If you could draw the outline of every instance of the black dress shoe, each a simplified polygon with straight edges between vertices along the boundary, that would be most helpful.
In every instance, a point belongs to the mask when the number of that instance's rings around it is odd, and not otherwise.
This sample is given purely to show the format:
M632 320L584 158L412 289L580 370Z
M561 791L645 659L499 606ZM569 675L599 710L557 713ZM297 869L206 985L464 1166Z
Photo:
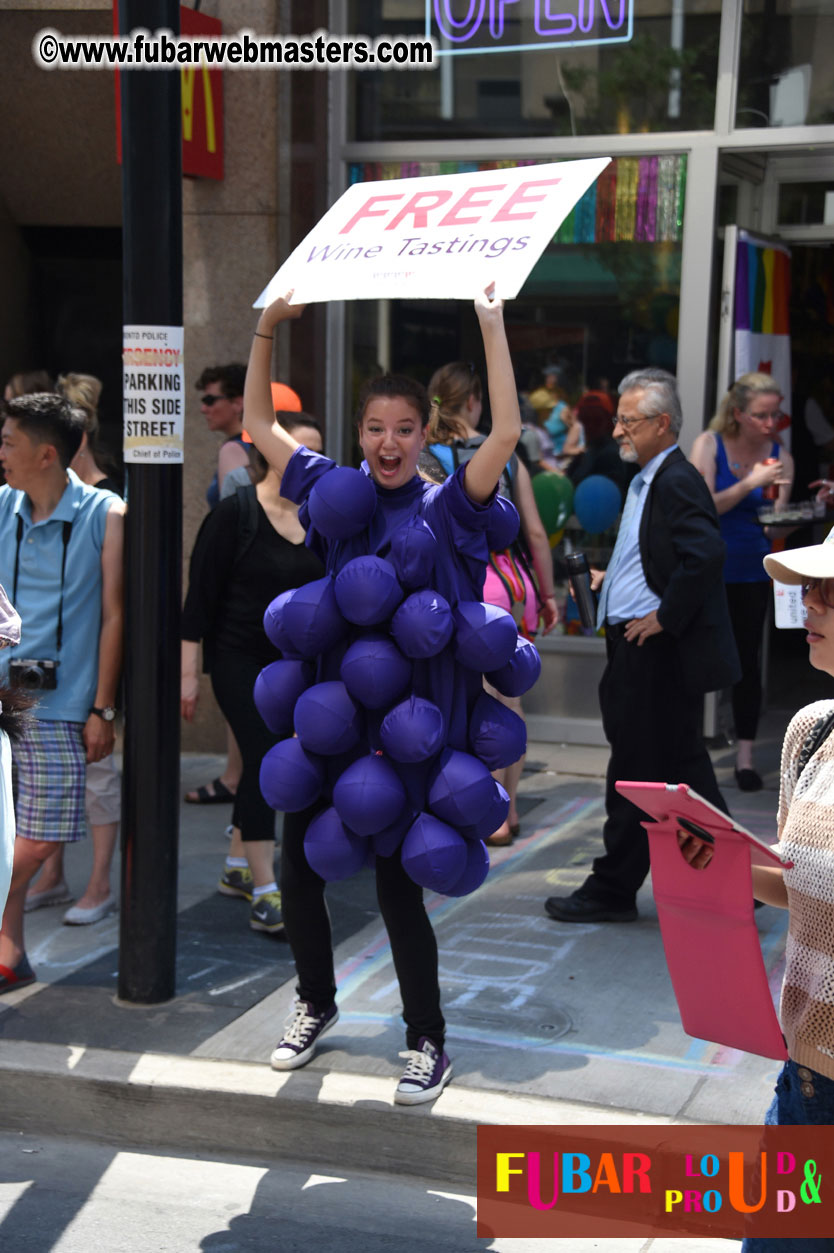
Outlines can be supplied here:
M745 792L755 792L763 789L763 780L756 770L751 768L745 768L741 769L735 768L735 778L738 789Z
M545 903L545 910L550 917L556 920L566 922L628 922L636 920L638 916L637 907L613 907L601 901L579 893L574 893L566 897L549 897Z

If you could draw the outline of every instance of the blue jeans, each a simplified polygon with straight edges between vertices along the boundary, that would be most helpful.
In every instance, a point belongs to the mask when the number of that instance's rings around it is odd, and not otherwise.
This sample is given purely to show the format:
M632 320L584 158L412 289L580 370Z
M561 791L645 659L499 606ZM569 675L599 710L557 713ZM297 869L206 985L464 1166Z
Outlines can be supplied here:
M789 1059L784 1065L777 1080L774 1098L765 1117L765 1125L828 1125L834 1123L834 1081ZM834 1253L834 1238L804 1238L784 1239L751 1238L743 1240L741 1253Z

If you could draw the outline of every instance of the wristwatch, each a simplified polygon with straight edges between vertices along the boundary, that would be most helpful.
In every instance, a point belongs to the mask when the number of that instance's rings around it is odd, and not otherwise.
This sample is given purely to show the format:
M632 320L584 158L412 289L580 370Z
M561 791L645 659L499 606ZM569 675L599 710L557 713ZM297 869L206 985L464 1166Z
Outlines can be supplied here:
M117 711L115 707L111 706L106 706L102 708L96 707L92 707L90 712L98 716L106 722L111 723L115 720Z

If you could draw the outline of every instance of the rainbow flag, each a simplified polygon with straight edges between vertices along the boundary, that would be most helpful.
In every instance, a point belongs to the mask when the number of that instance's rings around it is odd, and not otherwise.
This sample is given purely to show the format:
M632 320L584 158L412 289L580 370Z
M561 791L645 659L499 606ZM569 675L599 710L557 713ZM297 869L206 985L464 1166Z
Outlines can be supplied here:
M741 229L738 233L735 291L735 360L734 379L748 372L759 372L771 375L778 382L783 395L782 406L786 416L783 420L783 442L789 443L791 391L791 349L789 317L791 253L788 248L756 237Z

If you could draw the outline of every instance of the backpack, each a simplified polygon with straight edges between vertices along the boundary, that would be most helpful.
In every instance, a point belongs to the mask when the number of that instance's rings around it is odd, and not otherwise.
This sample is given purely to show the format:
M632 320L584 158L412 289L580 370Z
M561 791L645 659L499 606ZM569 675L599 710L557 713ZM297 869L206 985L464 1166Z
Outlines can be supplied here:
M829 713L821 716L816 722L806 737L801 747L798 759L797 781L814 754L828 737L834 727L834 708Z
M255 539L258 526L258 505L255 487L252 483L236 488L236 495L239 511L234 565L237 566Z
M489 556L489 568L500 583L520 632L527 638L531 639L543 604L527 550L522 537L518 536L504 552L491 552ZM459 466L467 462L484 441L485 436L477 436L450 445L432 444L425 455L437 463L445 477L449 477ZM516 506L514 485L518 466L518 457L514 452L502 471L498 484L498 493ZM532 587L535 605L527 606L528 587Z

